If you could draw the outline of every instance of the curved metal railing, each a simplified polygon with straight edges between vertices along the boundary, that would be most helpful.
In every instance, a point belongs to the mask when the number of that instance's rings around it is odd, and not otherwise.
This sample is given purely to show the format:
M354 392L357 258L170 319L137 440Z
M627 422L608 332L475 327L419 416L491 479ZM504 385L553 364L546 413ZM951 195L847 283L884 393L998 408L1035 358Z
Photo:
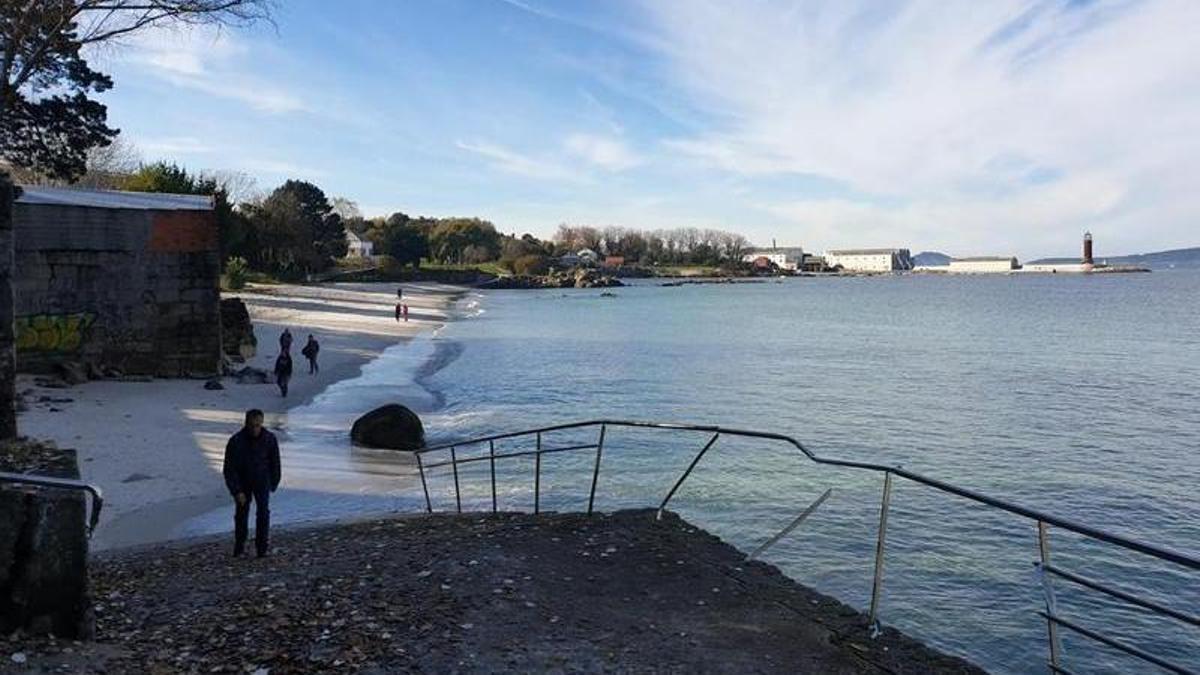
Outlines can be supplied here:
M90 536L97 526L103 505L103 498L101 489L97 486L77 480L30 474L23 474L4 472L0 472L0 483L37 486L82 491L88 493L91 497L91 506L88 521L88 532Z
M778 441L792 446L810 460L818 464L876 472L884 475L874 566L874 575L868 619L874 634L878 631L888 513L894 476L1034 521L1037 529L1040 559L1034 563L1040 573L1046 609L1038 613L1046 620L1049 649L1049 669L1053 672L1070 673L1062 664L1062 649L1058 631L1062 628L1174 673L1194 673L1192 669L1085 627L1058 614L1051 578L1057 578L1105 595L1152 614L1200 627L1200 616L1158 603L1051 565L1048 530L1052 526L1195 571L1200 571L1200 557L1156 544L1144 542L966 488L896 466L823 457L809 450L795 438L782 434L716 426L606 419L575 422L473 438L426 447L415 451L427 512L433 512L425 470L449 465L452 469L457 512L463 512L458 465L486 461L490 463L492 510L497 511L496 460L531 456L535 457L534 513L540 512L541 457L546 454L588 450L596 450L587 513L592 514L607 430L614 427L712 433L659 505L657 514L661 519L662 511L721 435ZM543 436L551 433L599 426L597 442L554 447L543 447ZM534 436L535 449L496 454L495 441ZM754 557L797 526L827 498L828 490L796 519L749 557ZM458 458L458 448L488 443L488 455ZM450 459L428 464L423 457L431 453L447 451Z

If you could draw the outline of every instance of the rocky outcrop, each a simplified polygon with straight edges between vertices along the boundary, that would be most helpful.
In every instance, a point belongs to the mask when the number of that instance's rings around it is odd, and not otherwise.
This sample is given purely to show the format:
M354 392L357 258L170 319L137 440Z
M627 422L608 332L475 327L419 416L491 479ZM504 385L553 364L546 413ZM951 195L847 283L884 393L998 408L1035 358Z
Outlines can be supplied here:
M71 638L90 638L94 623L88 591L87 561L88 543L85 524L86 504L82 493L71 490L0 484L0 633L19 629ZM78 471L74 451L49 448L32 443L18 441L0 447L0 470L78 479Z
M598 288L619 287L624 285L620 280L614 277L605 275L595 269L577 269L570 271L554 271L547 275L518 275L498 278L493 282L489 284L487 288L504 289L590 288Z
M220 303L221 319L221 336L223 353L227 356L236 359L244 360L252 358L256 354L257 342L249 313L243 300L239 298L223 298Z
M351 438L356 445L374 448L401 450L415 450L425 446L424 430L420 419L415 413L403 405L389 404L370 411L356 420L351 428Z

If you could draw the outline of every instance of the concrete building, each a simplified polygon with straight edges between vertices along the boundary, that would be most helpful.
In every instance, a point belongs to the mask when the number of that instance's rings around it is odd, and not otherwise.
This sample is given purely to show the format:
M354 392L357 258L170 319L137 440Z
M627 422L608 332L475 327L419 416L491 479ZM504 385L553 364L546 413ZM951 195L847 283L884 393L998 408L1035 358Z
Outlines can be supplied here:
M14 207L15 291L18 368L24 371L47 371L60 362L73 361L132 374L168 376L216 374L221 360L220 266L218 230L211 198L202 196L25 187Z
M978 257L971 257L950 259L947 271L951 273L1005 273L1013 271L1019 268L1018 259L1013 256L982 256Z
M373 249L374 243L359 236L350 230L346 230L347 250L346 258L371 258L374 254Z
M863 272L885 272L911 270L913 266L910 251L906 249L880 249L855 249L826 251L824 257L827 265L831 268L841 267L844 271Z

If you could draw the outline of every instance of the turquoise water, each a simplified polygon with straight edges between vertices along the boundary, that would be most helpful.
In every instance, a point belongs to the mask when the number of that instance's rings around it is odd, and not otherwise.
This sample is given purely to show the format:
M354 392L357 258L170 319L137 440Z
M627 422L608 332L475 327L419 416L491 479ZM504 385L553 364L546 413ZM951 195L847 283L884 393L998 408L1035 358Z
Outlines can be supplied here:
M435 357L420 379L428 397L422 402L432 442L575 420L605 418L705 423L789 434L820 455L893 464L1106 529L1200 555L1200 311L1200 273L1162 272L1147 275L845 278L667 288L651 284L619 289L609 298L594 290L486 292L469 297L470 317L448 325L434 343ZM1035 575L1035 524L901 480L895 484L887 544L882 621L1002 673L1043 670L1047 654L1040 582ZM875 474L819 467L782 444L722 437L671 503L673 509L748 551L784 526L828 487L833 495L812 517L764 556L796 579L863 609L868 604L882 479ZM595 498L599 509L656 505L708 437L610 429ZM1200 606L1200 576L1051 529L1051 546L1056 564L1191 612ZM1058 583L1060 612L1087 625L1194 667L1200 664L1200 634ZM585 508L594 456L564 452L543 461L542 506L563 510ZM1068 665L1078 672L1138 672L1140 663L1063 632ZM528 508L532 502L532 461L510 460L500 465L499 508ZM461 473L467 507L490 508L490 482L485 461ZM444 471L430 477L435 507L453 509L452 479ZM593 431L547 437L546 447L594 441ZM497 452L531 448L525 441L497 445ZM405 508L421 506L419 500L404 496Z

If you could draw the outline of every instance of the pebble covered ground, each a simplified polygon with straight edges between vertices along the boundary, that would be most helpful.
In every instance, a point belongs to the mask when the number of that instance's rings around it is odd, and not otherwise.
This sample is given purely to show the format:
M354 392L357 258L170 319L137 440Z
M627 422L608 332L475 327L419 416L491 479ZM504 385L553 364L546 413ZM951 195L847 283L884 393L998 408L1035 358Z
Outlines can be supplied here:
M165 673L492 672L981 673L967 662L935 652L888 628L874 641L868 637L864 617L855 610L794 583L767 564L746 561L742 553L670 513L657 522L652 511L627 511L604 515L515 514L409 517L277 532L269 558L231 558L231 542L209 540L124 551L94 559L91 570L96 619L96 641L83 644L17 635L0 639L0 670L13 672Z

